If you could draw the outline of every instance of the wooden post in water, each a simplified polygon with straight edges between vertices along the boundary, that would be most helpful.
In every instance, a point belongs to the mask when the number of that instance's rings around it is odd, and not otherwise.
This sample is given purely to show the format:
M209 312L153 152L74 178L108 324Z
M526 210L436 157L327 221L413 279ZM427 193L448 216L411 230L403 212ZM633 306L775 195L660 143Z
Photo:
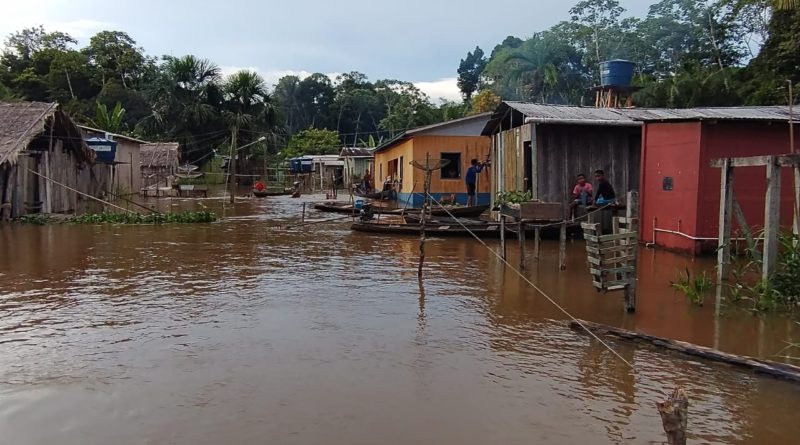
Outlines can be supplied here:
M639 217L639 194L635 191L629 191L627 195L626 217L628 230L635 232L638 235L631 241L634 245L630 247L630 256L629 265L632 266L632 271L627 274L628 283L624 290L624 302L626 311L631 313L635 312L636 306L637 281L638 277L638 261Z
M418 277L421 279L425 257L425 245L426 237L425 230L427 217L426 212L430 206L430 198L429 194L432 171L430 164L430 155L429 151L426 155L426 161L425 178L423 186L424 190L424 197L423 206L421 210L420 231L420 243L419 247L420 255L418 269Z
M301 223L302 224L304 224L306 209L306 202L303 202L302 206Z
M506 260L507 253L506 244L506 223L505 218L502 214L500 217L500 251L502 259Z
M525 228L525 224L521 219L518 223L518 238L520 254L519 266L522 271L526 268L525 249L526 237Z
M535 228L534 233L534 259L538 261L540 258L541 236L541 228L538 224Z
M678 387L673 392L665 401L659 402L655 402L662 420L663 427L667 437L669 445L685 445L688 420L688 409L689 403L688 398L685 392L682 388Z
M729 277L731 261L731 242L733 195L733 189L734 173L730 158L722 159L721 177L720 202L719 225L717 271L717 282L727 281Z
M769 156L766 168L767 184L767 189L765 201L764 237L762 279L766 281L770 278L776 266L779 247L778 239L780 228L780 201L781 169L775 156Z
M566 270L566 247L567 229L566 220L560 225L559 246L559 260L560 270Z

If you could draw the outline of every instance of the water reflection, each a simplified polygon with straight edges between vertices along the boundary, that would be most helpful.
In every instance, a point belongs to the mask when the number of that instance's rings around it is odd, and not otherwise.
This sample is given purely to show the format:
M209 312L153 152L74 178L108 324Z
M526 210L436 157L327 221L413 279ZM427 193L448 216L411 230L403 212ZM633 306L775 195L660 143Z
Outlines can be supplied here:
M138 227L110 226L0 226L0 438L19 444L258 443L263 442L369 444L377 442L461 444L482 443L661 443L663 436L654 404L676 385L685 385L692 399L691 440L706 443L792 443L800 432L793 415L800 407L800 391L793 385L627 343L611 342L611 346L637 368L632 371L597 342L564 326L564 316L479 244L470 240L432 239L428 244L424 279L417 280L418 240L413 237L377 237L352 234L345 223L316 225L296 230L279 229L299 219L300 202L285 197L222 205L218 200L162 200L159 205L196 210L200 204L227 216L223 222L209 225ZM774 355L797 329L787 317L757 317L738 311L691 307L667 285L688 259L662 252L643 250L637 314L624 314L621 294L598 294L592 289L579 242L570 243L568 271L558 271L556 244L545 242L541 261L529 260L526 275L577 317L763 357ZM713 266L705 260L696 260L696 270ZM509 246L510 262L516 264L514 247Z

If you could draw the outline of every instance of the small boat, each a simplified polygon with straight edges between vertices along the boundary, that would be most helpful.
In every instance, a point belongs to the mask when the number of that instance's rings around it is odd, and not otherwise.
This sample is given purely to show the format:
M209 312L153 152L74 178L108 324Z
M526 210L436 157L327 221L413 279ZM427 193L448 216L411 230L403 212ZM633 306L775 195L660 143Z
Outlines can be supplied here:
M360 214L360 209L358 209L352 204L341 202L326 202L324 203L318 203L314 205L315 209L322 212L326 212L348 214L356 215ZM372 206L371 210L373 214L392 215L399 215L403 214L403 208L382 208L379 206Z
M444 224L445 223L430 222L425 225L425 234L431 236L436 236L471 237L473 234L479 237L500 237L500 224L496 222L474 222L463 226L455 222ZM351 230L361 232L381 234L402 234L419 236L421 229L420 223L406 223L356 222L351 225Z
M262 198L266 197L275 196L283 196L292 194L292 189L272 189L266 188L262 190L252 189L251 192L254 197Z
M432 208L430 214L432 216L451 216L468 218L469 217L478 217L491 207L488 205L479 205L477 206L470 206L468 207L464 206L450 207L446 206L443 208L437 206Z
M353 194L358 197L377 200L389 200L393 199L394 193L393 195L393 190L388 190L377 192L365 192L357 190Z

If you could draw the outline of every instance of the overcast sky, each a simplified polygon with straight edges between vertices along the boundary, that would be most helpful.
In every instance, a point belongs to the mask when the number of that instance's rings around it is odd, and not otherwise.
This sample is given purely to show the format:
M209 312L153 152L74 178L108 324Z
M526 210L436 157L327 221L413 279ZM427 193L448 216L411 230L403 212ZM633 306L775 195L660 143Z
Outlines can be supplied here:
M84 45L90 36L101 30L119 30L127 32L151 55L169 54L177 56L191 54L210 59L229 72L237 68L255 68L272 84L284 74L319 72L329 74L355 70L367 74L370 79L390 78L415 82L435 100L441 97L457 100L456 71L460 59L478 44L487 54L508 35L527 37L562 20L568 20L568 9L579 0L556 1L546 0L513 1L509 0L441 2L430 0L409 0L387 3L371 0L307 0L281 1L233 0L209 2L178 0L109 1L105 0L0 0L0 34L4 37L16 30L41 24L49 31L59 30L72 34ZM650 0L620 0L631 15L645 15Z

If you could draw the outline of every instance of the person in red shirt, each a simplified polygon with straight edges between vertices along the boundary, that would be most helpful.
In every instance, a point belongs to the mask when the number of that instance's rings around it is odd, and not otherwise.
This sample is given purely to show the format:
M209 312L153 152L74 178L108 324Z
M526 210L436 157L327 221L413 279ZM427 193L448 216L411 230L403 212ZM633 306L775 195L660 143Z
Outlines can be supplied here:
M264 191L265 187L264 183L260 180L258 180L254 185L254 189L260 192L263 191Z
M587 181L584 174L578 174L576 178L577 179L576 184L573 189L572 196L573 200L570 207L571 211L571 217L575 218L575 211L578 206L590 206L593 202L593 187L591 183Z

